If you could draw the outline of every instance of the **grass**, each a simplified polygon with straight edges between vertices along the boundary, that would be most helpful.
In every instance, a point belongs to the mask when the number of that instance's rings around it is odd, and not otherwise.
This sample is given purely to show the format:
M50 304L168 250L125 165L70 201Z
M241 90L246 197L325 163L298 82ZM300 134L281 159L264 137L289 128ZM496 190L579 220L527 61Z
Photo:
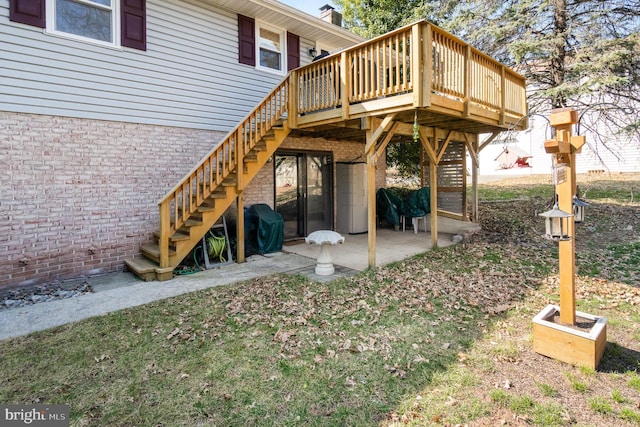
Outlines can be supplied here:
M0 402L70 404L72 426L307 425L311 426L408 425L496 425L518 419L532 425L640 425L637 396L640 391L638 345L640 314L632 289L623 283L634 280L639 246L631 241L604 242L588 240L597 234L586 234L585 249L580 252L579 307L611 318L607 348L599 370L574 367L534 354L531 341L531 318L550 301L557 301L557 246L542 239L535 212L550 198L550 185L512 187L486 187L480 197L496 201L484 205L483 233L462 250L460 246L438 250L356 276L324 284L312 282L301 276L279 275L192 293L15 339L0 342L0 365L3 373ZM623 189L611 192L607 200L628 199ZM594 218L606 217L612 212L593 206ZM526 201L500 203L521 197ZM594 183L587 194L597 194Z
M588 384L575 378L574 374L569 373L565 373L566 376L570 383L571 388L575 391L581 393L585 393L589 391L589 387Z
M608 400L602 397L596 397L589 401L590 408L595 412L602 414L609 414L613 412L613 409L611 405Z
M629 372L628 374L629 376L628 385L638 392L640 392L640 375L636 372Z
M444 301L435 299L426 314L417 300L414 304L383 297L393 292L393 284L367 281L368 286L345 279L328 285L312 283L302 277L276 276L257 281L200 292L116 313L12 341L12 346L3 345L0 361L7 375L0 391L0 402L31 402L38 400L53 403L72 402L71 418L80 424L98 421L102 425L167 423L173 425L200 423L247 425L257 424L292 425L300 423L314 425L368 425L377 423L408 394L416 393L424 383L456 361L457 354L479 337L476 329L459 330L459 321L482 323L483 319L477 310L450 310ZM376 298L382 298L383 307L375 303Z
M502 390L493 390L490 394L493 402L497 405L508 409L516 415L525 416L535 425L544 426L559 426L565 424L566 418L564 411L560 405L553 403L541 403L528 396L520 396L508 393Z
M619 403L623 403L627 402L627 400L620 391L621 390L615 389L611 392L611 397L614 402Z
M559 395L557 389L550 385L545 383L537 383L537 385L540 390L544 396L549 397L558 397Z

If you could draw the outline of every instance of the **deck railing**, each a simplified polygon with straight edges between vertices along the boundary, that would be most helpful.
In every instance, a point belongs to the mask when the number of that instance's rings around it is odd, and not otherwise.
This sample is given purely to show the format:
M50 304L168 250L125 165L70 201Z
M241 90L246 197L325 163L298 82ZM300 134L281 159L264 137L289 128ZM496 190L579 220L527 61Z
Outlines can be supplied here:
M482 116L484 110L504 121L505 117L514 123L527 114L525 79L517 73L447 32L425 21L421 21L317 61L294 71L293 76L298 92L297 111L291 112L295 116L341 108L342 114L334 114L348 119L350 107L356 104L413 93L412 102L414 108L426 107L439 100L447 100L447 106L468 115L472 109Z
M250 113L214 148L159 202L160 220L160 235L159 239L160 253L160 268L168 267L169 240L172 235L181 228L202 203L206 199L211 195L234 170L242 167L244 156L252 150L258 142L289 109L289 78L287 77Z
M486 118L499 125L517 124L527 113L525 79L515 72L450 34L426 21L420 21L294 70L176 186L159 202L160 218L160 267L169 266L169 241L171 236L183 226L205 200L236 170L241 170L244 156L252 150L277 121L286 114L291 128L297 127L298 121L310 124L355 118L375 114L385 109L424 108L435 106L462 116L472 116L479 120Z

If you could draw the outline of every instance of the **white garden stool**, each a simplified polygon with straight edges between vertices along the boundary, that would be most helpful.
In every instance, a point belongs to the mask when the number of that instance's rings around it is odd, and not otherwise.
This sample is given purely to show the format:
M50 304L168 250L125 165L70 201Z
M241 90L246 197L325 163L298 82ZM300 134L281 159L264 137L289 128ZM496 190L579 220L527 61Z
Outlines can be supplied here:
M315 268L315 274L324 276L332 275L335 271L329 249L329 246L333 246L344 242L345 238L337 232L329 230L318 230L310 234L305 239L306 244L315 244L320 246L320 253L317 259L317 264Z

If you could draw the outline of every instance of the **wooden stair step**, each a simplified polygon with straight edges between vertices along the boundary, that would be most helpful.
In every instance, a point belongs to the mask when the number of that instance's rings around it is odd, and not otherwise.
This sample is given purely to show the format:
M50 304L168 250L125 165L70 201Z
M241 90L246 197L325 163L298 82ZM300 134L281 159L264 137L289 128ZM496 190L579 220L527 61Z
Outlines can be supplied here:
M156 269L159 267L157 263L147 258L133 258L125 260L125 263L128 269L137 276L144 281L149 281L156 280Z
M237 178L234 173L234 175L231 175L225 179L222 183L222 186L225 187L233 187L237 185Z
M202 213L215 211L215 209L214 200L212 199L208 202L206 201L210 199L205 199L201 205L197 207L196 208L194 212L190 215L190 218L200 218ZM182 210L180 207L178 210L178 215L182 217Z
M202 217L202 213L198 211L198 209L196 209L196 211L191 214L188 214L188 219L199 221L201 221ZM178 211L179 216L182 216L182 212L180 208Z
M189 240L190 238L191 237L187 234L180 231L176 232L170 237L170 241L175 242ZM158 239L160 238L160 231L156 231L152 234Z
M182 227L188 228L201 225L203 224L202 220L197 218L190 218L186 220Z
M267 151L268 147L267 148L267 143L263 140L258 142L254 145L253 150L258 151ZM263 139L275 139L275 135L271 136L268 134L263 137Z
M216 210L215 206L203 204L197 208L198 211L202 213L208 212L212 212Z
M213 191L215 192L211 193L210 198L215 199L226 198L227 195L226 190L221 190L223 191Z
M160 254L160 249L158 244L145 244L141 246L141 250L146 257L149 258L159 264ZM169 256L173 256L176 254L175 250L169 249Z

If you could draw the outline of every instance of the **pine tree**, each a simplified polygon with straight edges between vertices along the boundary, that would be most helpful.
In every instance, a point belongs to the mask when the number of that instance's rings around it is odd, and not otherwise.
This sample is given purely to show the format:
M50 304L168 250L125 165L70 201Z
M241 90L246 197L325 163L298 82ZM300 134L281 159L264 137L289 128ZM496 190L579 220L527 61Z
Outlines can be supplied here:
M365 36L374 36L419 19L429 20L518 71L527 78L529 110L533 114L548 114L550 108L573 107L583 114L583 130L606 143L605 136L614 133L626 133L632 142L640 144L640 0L443 0L395 2L391 0L337 0L344 12L346 25Z

